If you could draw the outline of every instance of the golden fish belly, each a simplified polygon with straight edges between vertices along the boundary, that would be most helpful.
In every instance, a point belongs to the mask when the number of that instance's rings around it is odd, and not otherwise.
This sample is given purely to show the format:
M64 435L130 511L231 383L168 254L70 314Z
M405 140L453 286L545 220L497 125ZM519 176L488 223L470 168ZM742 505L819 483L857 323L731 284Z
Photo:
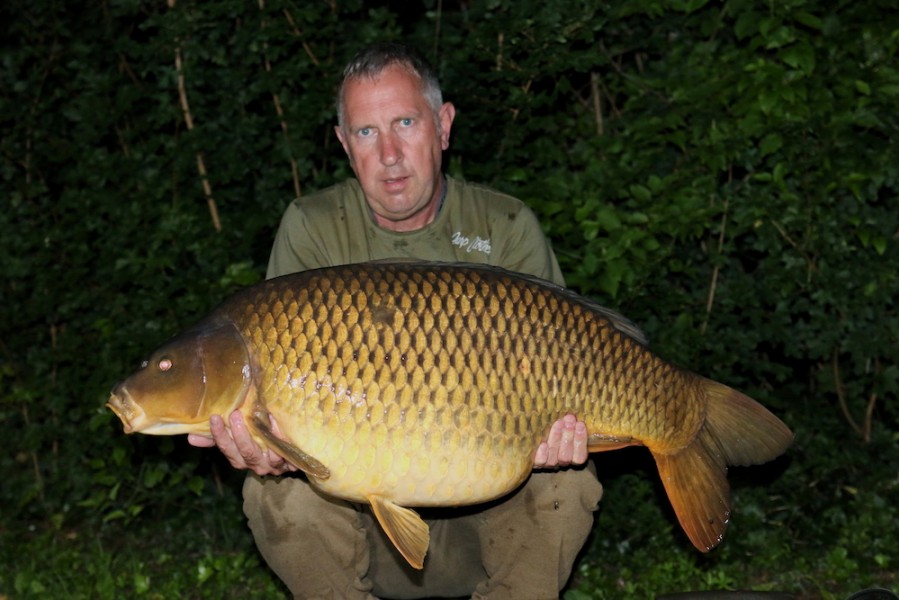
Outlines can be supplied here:
M372 384L364 393L354 396L338 384L310 386L316 391L302 394L303 402L297 404L295 392L268 397L267 406L288 438L327 467L330 473L328 479L313 480L324 492L350 500L363 501L371 494L382 495L407 506L449 505L485 501L498 497L523 481L531 469L534 436L509 435L495 427L503 422L489 416L485 408L428 403L403 408L396 400L383 402L377 384Z
M352 431L352 435L335 435L327 428L311 428L305 431L291 431L291 438L304 440L304 448L328 467L330 477L312 482L327 493L350 500L363 501L370 495L380 495L406 506L441 506L485 501L498 497L518 485L527 475L531 468L530 456L520 451L516 453L511 449L485 453L477 449L474 442L466 443L455 434L409 433L399 429L391 431L383 426L373 426L366 423L354 425L344 424L343 431Z
M332 475L315 483L331 494L359 501L369 494L385 494L406 505L469 503L490 499L510 490L528 475L536 446L554 420L571 411L587 422L589 432L667 449L689 444L702 419L702 405L690 399L696 378L656 358L593 305L559 289L530 280L485 271L358 265L320 275L313 272L270 283L231 314L255 355L259 397L291 442L326 466Z

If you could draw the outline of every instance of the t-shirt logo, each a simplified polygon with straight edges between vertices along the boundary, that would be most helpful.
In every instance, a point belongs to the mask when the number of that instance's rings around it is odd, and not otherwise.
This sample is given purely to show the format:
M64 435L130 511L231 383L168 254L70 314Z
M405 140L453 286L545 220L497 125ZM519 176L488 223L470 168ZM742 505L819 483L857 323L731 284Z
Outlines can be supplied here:
M480 252L489 255L491 252L491 243L489 239L484 239L479 236L475 235L473 239L463 235L458 231L453 234L452 241L453 245L463 249L466 253L475 252Z

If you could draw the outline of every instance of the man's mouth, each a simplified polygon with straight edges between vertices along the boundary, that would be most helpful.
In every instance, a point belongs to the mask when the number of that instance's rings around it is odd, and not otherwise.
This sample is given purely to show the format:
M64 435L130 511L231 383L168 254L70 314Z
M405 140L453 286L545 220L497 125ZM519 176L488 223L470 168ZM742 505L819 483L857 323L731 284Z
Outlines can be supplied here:
M397 191L404 188L409 178L408 176L402 176L404 177L388 178L383 180L383 184L388 191L392 190Z

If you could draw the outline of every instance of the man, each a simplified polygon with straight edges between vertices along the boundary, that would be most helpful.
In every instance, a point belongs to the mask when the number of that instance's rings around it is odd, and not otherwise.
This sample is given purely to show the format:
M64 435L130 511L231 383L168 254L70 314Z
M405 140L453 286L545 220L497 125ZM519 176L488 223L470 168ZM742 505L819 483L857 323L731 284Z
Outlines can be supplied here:
M191 435L191 443L201 446L217 445L235 467L252 469L244 487L244 509L260 552L297 598L410 598L450 596L515 600L557 598L589 532L602 489L591 468L537 471L519 490L492 503L467 508L419 511L431 528L431 543L423 571L414 571L394 549L376 523L369 508L319 494L300 474L280 476L297 468L251 441L238 411L229 416L230 431L218 415L210 421L214 440ZM285 212L271 254L267 277L326 266L398 257L493 264L563 283L558 264L533 214L520 201L494 191L447 177L441 173L442 152L448 147L455 108L444 102L434 72L415 52L397 44L380 44L364 50L347 66L338 96L338 136L357 178L294 201ZM556 423L535 454L536 469L586 463L586 428L570 414Z

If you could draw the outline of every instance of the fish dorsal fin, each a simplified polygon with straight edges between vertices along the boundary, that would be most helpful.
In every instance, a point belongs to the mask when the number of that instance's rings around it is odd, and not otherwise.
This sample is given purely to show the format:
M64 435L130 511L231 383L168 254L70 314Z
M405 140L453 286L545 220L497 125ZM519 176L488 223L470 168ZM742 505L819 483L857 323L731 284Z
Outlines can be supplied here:
M256 432L268 445L274 449L284 458L299 468L308 475L320 480L328 479L331 471L322 463L293 444L275 436L271 428L269 416L267 412L256 410L253 415L252 425Z
M597 313L609 322L612 327L642 345L648 346L648 340L645 334L638 326L616 311L601 305L585 297L581 296L572 290L551 281L532 275L508 270L498 266L463 262L455 262L431 261L408 257L395 257L370 261L364 264L376 266L429 269L457 268L471 270L494 277L503 276L552 289L555 293L569 301L580 304L590 311Z
M416 258L399 256L394 257L370 260L366 262L366 264L375 265L419 265L424 266L436 264L443 264Z
M429 529L427 525L415 511L398 505L392 501L379 495L370 495L367 499L371 505L375 516L389 538L407 561L416 569L422 569L424 560L429 544Z

